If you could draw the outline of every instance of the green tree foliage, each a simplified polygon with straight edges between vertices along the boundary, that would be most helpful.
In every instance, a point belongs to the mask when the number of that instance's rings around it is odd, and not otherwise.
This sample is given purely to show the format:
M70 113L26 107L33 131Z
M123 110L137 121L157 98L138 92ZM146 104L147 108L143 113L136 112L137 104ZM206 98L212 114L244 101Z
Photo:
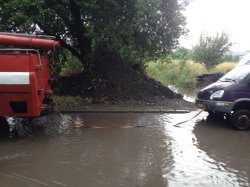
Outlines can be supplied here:
M218 33L214 36L210 36L203 34L201 34L199 42L199 44L194 47L193 50L193 60L200 63L204 63L207 69L209 69L222 62L223 57L232 45L231 41L230 43L229 35L223 32L222 33Z
M177 48L173 53L172 56L174 59L186 60L190 58L190 53L191 53L189 49L182 47Z
M110 51L114 51L121 55L127 61L140 61L146 57L151 58L170 51L178 44L178 39L185 31L185 19L181 12L186 5L187 0L177 1L179 0L59 0L0 0L0 28L1 32L34 33L54 35L61 41L61 46L69 51L83 63L84 67L88 66L96 52Z

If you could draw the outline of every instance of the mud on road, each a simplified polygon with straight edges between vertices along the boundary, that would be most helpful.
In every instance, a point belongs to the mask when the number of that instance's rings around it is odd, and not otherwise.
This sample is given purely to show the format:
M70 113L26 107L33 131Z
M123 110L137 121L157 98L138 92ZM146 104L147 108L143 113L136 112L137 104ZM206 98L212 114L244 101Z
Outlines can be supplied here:
M0 139L0 186L10 186L14 187L31 186L72 186L76 187L85 186L146 186L150 187L157 186L249 186L250 168L250 152L248 143L250 139L249 132L233 131L226 122L210 122L206 121L207 114L203 113L195 119L176 127L176 123L190 118L195 115L197 111L184 114L174 114L104 113L90 113L65 115L70 119L77 119L80 123L73 126L68 119L63 119L56 115L51 115L47 117L34 120L30 126L18 126L18 136L7 137ZM12 129L17 124L13 120Z

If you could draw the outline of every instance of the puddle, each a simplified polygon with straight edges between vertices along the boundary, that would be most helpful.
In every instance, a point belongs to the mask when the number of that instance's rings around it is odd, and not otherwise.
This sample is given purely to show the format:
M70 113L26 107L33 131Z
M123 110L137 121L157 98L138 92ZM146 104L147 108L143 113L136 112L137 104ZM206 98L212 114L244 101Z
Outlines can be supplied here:
M54 115L34 120L30 126L20 126L18 131L23 132L19 136L0 139L0 186L76 186L141 186L145 187L162 186L249 186L250 168L250 152L248 143L250 139L249 132L232 131L226 122L207 122L205 112L194 119L175 127L176 123L192 118L198 111L187 114L113 114L89 113L68 115L66 120ZM72 118L80 122L80 126L72 125ZM96 126L104 128L91 128ZM86 124L89 128L83 128Z
M195 103L196 96L199 90L194 90L190 91L178 89L173 85L168 85L168 88L174 92L177 93L181 94L183 97L183 99L189 102Z

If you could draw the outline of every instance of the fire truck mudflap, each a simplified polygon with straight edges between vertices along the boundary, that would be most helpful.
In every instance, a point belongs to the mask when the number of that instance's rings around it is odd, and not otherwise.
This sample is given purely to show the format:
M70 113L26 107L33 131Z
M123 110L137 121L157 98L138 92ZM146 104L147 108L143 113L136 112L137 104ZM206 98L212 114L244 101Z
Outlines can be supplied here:
M0 116L30 117L38 117L47 114L53 110L52 103L52 93L50 71L50 59L47 51L53 51L59 47L59 42L54 40L53 38L47 38L31 35L0 34L0 44L15 46L15 48L1 48L0 51Z

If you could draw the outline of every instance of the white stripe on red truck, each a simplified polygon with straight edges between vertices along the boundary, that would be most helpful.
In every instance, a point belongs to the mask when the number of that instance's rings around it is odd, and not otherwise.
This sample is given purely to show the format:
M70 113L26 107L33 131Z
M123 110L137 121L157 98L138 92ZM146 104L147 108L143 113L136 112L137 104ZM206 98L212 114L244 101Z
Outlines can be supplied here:
M29 77L30 73L28 72L0 72L0 85L25 85L30 84L30 75Z

